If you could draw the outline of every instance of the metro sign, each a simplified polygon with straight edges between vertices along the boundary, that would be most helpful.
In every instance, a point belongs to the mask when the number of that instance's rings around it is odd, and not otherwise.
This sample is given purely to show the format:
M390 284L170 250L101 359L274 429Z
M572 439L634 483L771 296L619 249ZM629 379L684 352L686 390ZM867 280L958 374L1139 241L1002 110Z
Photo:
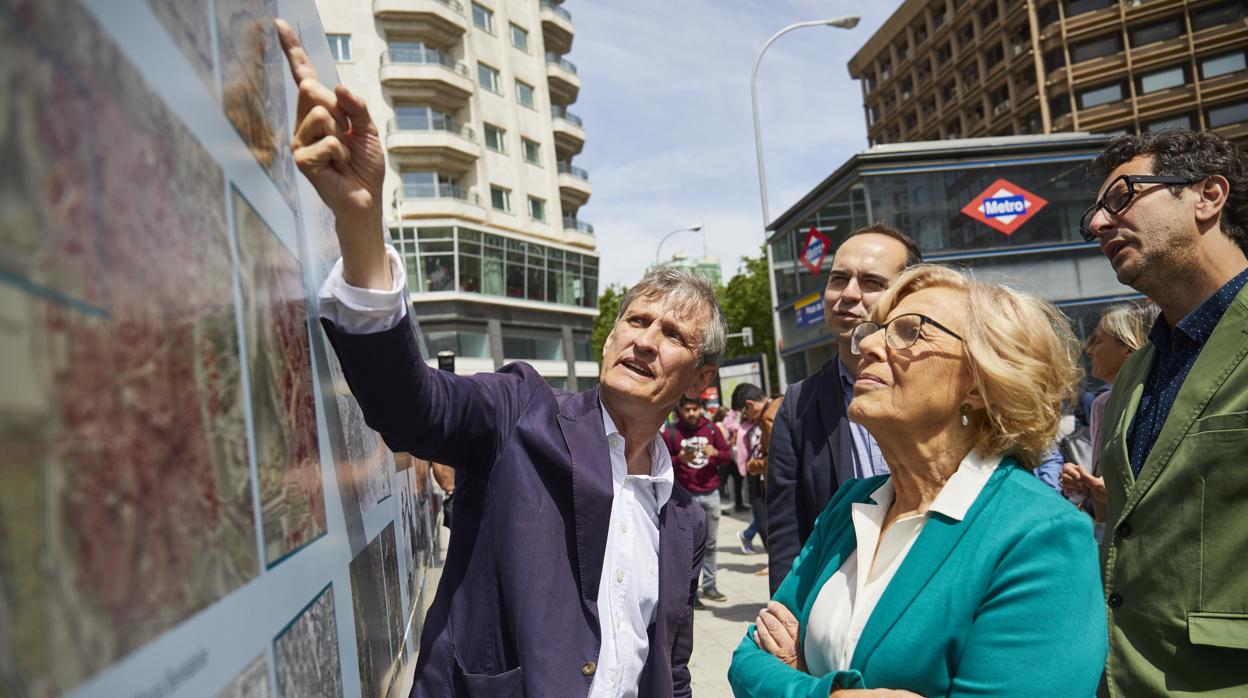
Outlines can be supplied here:
M804 242L799 260L811 273L819 274L822 263L830 248L830 239L812 226Z
M1048 201L1002 178L995 181L962 209L962 213L991 227L1009 236L1047 205Z

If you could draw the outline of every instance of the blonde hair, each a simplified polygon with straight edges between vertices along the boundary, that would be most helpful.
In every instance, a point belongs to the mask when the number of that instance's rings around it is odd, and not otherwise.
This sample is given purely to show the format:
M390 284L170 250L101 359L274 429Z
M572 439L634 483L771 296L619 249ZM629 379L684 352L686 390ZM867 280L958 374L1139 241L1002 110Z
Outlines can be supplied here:
M1158 307L1149 301L1142 305L1131 303L1119 303L1109 306L1102 314L1097 325L1098 334L1116 339L1134 353L1148 341L1148 334L1159 313Z
M986 420L981 421L975 447L987 453L1000 453L1015 457L1024 467L1033 468L1051 451L1063 413L1063 404L1073 401L1082 374L1077 364L1079 346L1066 317L1050 303L1000 284L985 282L957 269L934 265L918 265L905 270L881 296L871 312L871 320L881 323L904 297L926 288L943 287L963 292L967 298L963 336L971 379L985 401Z

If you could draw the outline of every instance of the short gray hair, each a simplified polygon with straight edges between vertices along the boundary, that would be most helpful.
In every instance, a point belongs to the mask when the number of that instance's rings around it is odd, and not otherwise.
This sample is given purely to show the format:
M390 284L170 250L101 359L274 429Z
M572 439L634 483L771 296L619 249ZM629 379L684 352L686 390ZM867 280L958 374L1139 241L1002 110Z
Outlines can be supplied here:
M698 368L707 364L719 365L726 347L727 324L724 313L711 284L702 276L689 269L670 266L661 266L651 270L622 296L616 322L620 320L632 302L640 298L662 298L673 304L679 313L687 313L702 308L708 309L710 314L698 352Z

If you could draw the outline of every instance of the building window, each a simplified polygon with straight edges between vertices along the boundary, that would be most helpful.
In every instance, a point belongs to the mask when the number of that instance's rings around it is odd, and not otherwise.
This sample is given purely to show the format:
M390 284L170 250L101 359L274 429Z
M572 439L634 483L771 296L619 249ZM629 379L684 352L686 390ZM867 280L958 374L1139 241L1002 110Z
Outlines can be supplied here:
M505 153L505 130L490 124L483 123L485 144L490 149L500 153Z
M981 30L987 27L996 21L999 17L999 9L995 0L992 0L985 8L981 10L979 14Z
M1167 117L1145 124L1144 130L1154 132L1169 128L1192 128L1192 119L1191 114L1183 114L1181 115Z
M562 338L551 336L545 337L520 335L509 332L503 335L503 344L504 356L509 359L546 360L564 360L564 355Z
M1078 63L1096 58L1112 55L1122 50L1122 39L1120 34L1115 33L1070 46L1070 63Z
M1244 11L1242 0L1238 0L1234 2L1228 2L1191 12L1192 31L1197 31L1236 23L1243 17Z
M994 69L1004 61L1004 50L1000 43L996 43L984 53L985 66L988 71L992 71Z
M491 199L491 204L494 209L506 212L511 212L510 197L510 190L493 185L490 186Z
M1050 114L1053 119L1071 113L1071 102L1068 94L1061 94L1054 97L1050 100Z
M1187 84L1186 69L1182 66L1173 67L1143 75L1138 80L1137 86L1140 94L1147 94Z
M329 42L330 51L333 58L336 62L348 62L352 60L351 53L350 34L327 34L326 36Z
M1043 57L1044 66L1046 72L1053 72L1065 66L1066 62L1065 52L1060 48L1055 48L1045 53Z
M407 63L422 64L433 63L449 67L454 64L443 51L427 46L420 42L390 41L387 45L389 60L396 63Z
M1113 4L1117 4L1117 0L1065 0L1065 15L1069 17L1108 7Z
M493 92L501 94L499 83L499 71L496 69L486 64L478 62L478 77L480 85L485 89Z
M1081 108L1088 109L1099 106L1112 103L1123 99L1123 87L1121 83L1114 83L1112 84L1086 90L1079 93L1079 103Z
M538 142L522 137L523 159L530 164L541 166L541 148Z
M1200 72L1203 79L1209 79L1244 70L1247 68L1244 51L1239 51L1232 53L1202 59L1200 63Z
M454 177L430 171L401 171L401 179L404 198L466 198Z
M549 302L582 307L597 307L597 288L598 262L596 258L465 228L457 228L459 289L463 291ZM401 253L408 263L409 279L416 279L424 260L417 260L414 248L409 252L402 239L403 235L412 236L410 228L391 232ZM420 229L421 253L426 253L426 230ZM412 290L427 290L428 284L420 281ZM532 352L520 350L529 358L541 358L527 355ZM527 358L507 353L511 358Z
M1206 120L1208 128L1216 128L1237 123L1248 122L1248 101L1210 108L1206 112Z
M510 26L510 34L513 47L525 53L529 53L528 38L528 31L512 23Z
M947 106L957 100L957 89L955 81L950 81L941 87L941 98L942 106Z
M952 50L950 42L946 41L939 46L936 53L936 57L937 65L940 66L946 65L952 57Z
M1130 41L1132 46L1136 47L1171 39L1181 36L1184 30L1182 17L1174 17L1163 21L1130 29Z
M425 106L396 106L395 111L396 115L395 122L398 130L444 130L453 132L458 130L453 118L447 114Z
M529 214L530 218L536 221L546 221L545 200L536 197L530 196L528 198Z
M978 63L972 62L964 67L961 74L963 83L967 88L972 87L978 84L979 76Z
M535 108L534 99L534 87L522 81L516 80L516 92L518 104L530 108Z
M493 20L493 12L487 8L475 2L472 5L472 12L473 22L476 27L490 33L494 33Z

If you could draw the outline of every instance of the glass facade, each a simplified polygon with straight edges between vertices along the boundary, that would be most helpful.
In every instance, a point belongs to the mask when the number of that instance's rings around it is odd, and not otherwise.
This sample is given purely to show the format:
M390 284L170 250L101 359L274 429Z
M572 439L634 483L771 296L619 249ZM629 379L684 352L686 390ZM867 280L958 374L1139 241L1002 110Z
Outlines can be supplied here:
M1119 284L1093 244L1084 243L1078 232L1078 219L1094 198L1095 186L1087 177L1087 164L1095 151L1029 152L1021 145L1015 153L993 157L971 150L929 154L924 152L888 154L886 163L864 154L838 178L822 185L817 197L802 202L791 220L786 212L770 240L782 357L788 382L797 381L835 356L835 344L821 318L817 310L835 249L847 234L874 221L883 221L913 236L928 261L973 267L1048 298L1070 312L1078 335L1084 337L1103 307L1135 292ZM996 191L993 187L1021 195L1022 190L1045 200L1044 206L1007 234L963 212L963 208ZM817 274L798 259L812 228L831 242Z
M599 259L595 256L489 233L461 226L433 227L405 227L391 227L390 233L398 252L405 262L409 291L414 293L448 291L457 291L543 302L586 308L597 308L598 272ZM538 358L515 356L511 358Z

